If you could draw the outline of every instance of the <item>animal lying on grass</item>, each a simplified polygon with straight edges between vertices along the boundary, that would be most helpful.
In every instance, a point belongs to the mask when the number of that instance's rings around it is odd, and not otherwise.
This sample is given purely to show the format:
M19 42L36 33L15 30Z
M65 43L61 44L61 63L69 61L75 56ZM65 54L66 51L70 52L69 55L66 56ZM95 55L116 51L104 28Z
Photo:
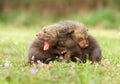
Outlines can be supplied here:
M44 27L41 32L40 32L35 36L37 37L30 46L28 53L28 59L30 64L32 60L32 57L33 55L35 59L34 62L38 62L36 61L39 60L45 62L46 62L47 58L48 59L54 60L56 56L62 55L65 54L66 50L66 46L65 48L60 47L62 48L57 48L60 46L57 46L59 42L60 39L58 37L59 34L60 36L59 31L62 31L67 30L67 34L71 33L71 36L74 38L78 39L82 39L86 40L87 35L87 31L86 27L82 24L78 22L72 21L65 21L63 22L62 22L55 24ZM84 47L86 47L82 45L81 47L81 45L81 43L79 43L80 42L82 41L78 41L78 42L78 45L80 44L81 48L82 47ZM78 35L78 36L76 35L77 33ZM49 62L48 60L47 63Z
M63 47L67 49L66 55L65 53L64 56L63 56L66 61L67 61L69 57L70 57L71 60L75 62L77 61L76 58L76 57L79 58L82 63L85 63L88 57L89 59L92 63L97 62L99 62L101 60L102 56L102 51L100 47L100 46L97 41L93 36L89 35L88 36L88 42L86 42L88 46L84 48L82 48L75 42L71 36L71 34L68 34L66 30L66 33L65 31L63 32L59 32L59 33L61 36L62 37L58 39L60 39L58 43L57 47L60 47L58 48ZM69 55L71 56L67 56L68 55Z
M80 24L80 23L72 21L65 21L52 25L42 28L44 29L35 36L38 37L34 40L29 49L28 54L29 63L31 63L32 59L32 56L34 56L34 62L38 62L36 61L39 60L43 62L44 63L49 63L49 61L54 60L55 60L56 56L63 56L64 60L68 60L68 52L72 61L76 61L75 57L78 57L81 61L85 63L86 62L86 58L87 54L89 54L89 58L92 62L96 61L98 62L100 60L101 56L93 56L98 54L90 54L90 50L88 49L91 49L89 45L88 45L90 40L90 42L92 42L89 38L87 32L87 30L85 26ZM92 44L96 44L96 40L95 42L94 40ZM100 49L99 49L98 52L102 50ZM87 40L89 39L89 41ZM97 59L98 57L98 61Z
M67 55L71 55L69 56L65 56L67 59L64 60L68 60L69 58L70 57L72 61L75 61L76 63L76 59L74 58L78 57L82 63L85 63L87 59L88 58L91 62L92 64L96 62L100 62L102 57L102 51L100 47L100 46L97 41L93 36L89 35L88 36L88 43L89 43L87 47L85 48L81 48L77 46L75 48L75 46L74 47L73 44L71 45L67 44L64 43L65 47L68 47L68 50L69 52L65 52L67 53L71 52L71 51L73 52ZM69 48L70 47L70 45L71 47L72 45L73 47ZM74 44L75 45L75 43Z

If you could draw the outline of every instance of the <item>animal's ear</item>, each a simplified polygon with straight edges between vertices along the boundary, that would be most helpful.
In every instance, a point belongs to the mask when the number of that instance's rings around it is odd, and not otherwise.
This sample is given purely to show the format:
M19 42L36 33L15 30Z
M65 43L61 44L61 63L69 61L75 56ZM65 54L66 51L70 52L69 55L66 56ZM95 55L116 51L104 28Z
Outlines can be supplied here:
M37 33L36 36L36 38L40 39L41 38L41 34L39 33Z
M70 35L74 33L74 30L68 30L68 33L65 34Z
M71 30L66 28L67 29L60 30L58 31L58 35L71 35L74 31L75 30Z

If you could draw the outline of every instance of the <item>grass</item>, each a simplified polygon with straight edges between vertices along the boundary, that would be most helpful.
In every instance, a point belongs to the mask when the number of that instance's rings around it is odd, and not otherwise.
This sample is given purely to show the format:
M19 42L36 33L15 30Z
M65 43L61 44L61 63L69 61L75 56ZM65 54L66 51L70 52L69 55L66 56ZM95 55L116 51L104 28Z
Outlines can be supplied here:
M99 42L102 48L103 52L103 56L102 63L104 64L94 65L90 65L89 61L88 60L86 64L72 63L74 62L67 63L51 62L49 65L49 67L44 66L44 67L37 65L26 65L27 59L27 50L30 42L31 42L35 35L40 29L38 28L29 28L31 29L23 28L6 28L2 27L0 31L0 61L0 84L120 84L119 78L120 76L120 52L119 54L120 49L119 45L120 39L120 32L118 31L113 30L93 29L89 29L89 33L95 37ZM10 66L6 67L5 66L6 61L10 61ZM29 71L32 69L33 69L37 70L35 74Z

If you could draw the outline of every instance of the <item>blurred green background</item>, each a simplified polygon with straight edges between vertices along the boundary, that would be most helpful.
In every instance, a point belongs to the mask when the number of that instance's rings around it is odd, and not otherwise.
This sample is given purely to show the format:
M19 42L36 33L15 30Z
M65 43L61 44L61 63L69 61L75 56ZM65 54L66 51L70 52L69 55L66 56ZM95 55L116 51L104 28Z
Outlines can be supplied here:
M23 26L29 28L32 26L42 26L42 27L49 24L57 22L61 20L76 20L82 22L89 27L99 28L114 29L120 29L120 8L120 0L0 0L0 26L12 26L19 26L17 27Z

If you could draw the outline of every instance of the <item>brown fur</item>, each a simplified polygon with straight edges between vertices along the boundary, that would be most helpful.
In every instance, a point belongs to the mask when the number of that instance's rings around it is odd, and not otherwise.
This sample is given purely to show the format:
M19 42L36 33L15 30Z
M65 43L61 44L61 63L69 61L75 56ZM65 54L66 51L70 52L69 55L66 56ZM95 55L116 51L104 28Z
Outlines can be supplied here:
M81 50L77 48L79 46L77 46L72 49L72 48L71 46L71 51L74 52L70 55L73 57L76 56L76 55L80 58L82 62L86 62L87 56L88 55L90 61L92 61L92 63L97 62L99 62L101 60L102 56L102 51L98 43L95 38L90 35L88 35L86 31L84 26L82 25L80 28L80 23L68 21L69 22L63 22L59 23L61 24L67 29L61 30L59 30L59 35L63 35L62 37L68 38L64 36L67 35L67 36L72 38L75 42L70 44L69 45L69 40L66 40L67 43L68 41L68 45L65 44L65 43L62 45L66 46L66 47L69 52L69 48L71 45L78 44L80 45ZM79 53L79 55L74 53L76 53L76 49L77 51L78 49L77 53ZM82 53L80 56L80 51ZM71 59L73 60L75 58ZM82 29L83 27L83 31ZM70 33L71 31L71 35ZM75 27L76 26L78 27ZM69 35L71 36L68 36Z
M59 52L54 50L52 50L50 48L48 53L48 51L44 51L43 49L44 45L44 40L41 40L36 38L36 40L35 38L29 48L28 53L28 63L32 64L32 61L36 63L37 63L37 60L39 60L44 63L49 63L49 61L54 60L55 60L56 56L61 53L59 53L60 51ZM34 61L32 58L34 55ZM55 53L53 55L52 51ZM49 59L49 60L48 61L48 59ZM51 52L50 51L51 50Z
M88 44L87 37L88 39L87 29L84 25L84 24L81 23L76 21L62 21L64 22L60 22L56 24L47 26L45 28L44 26L41 33L40 31L37 35L39 38L39 36L42 37L43 36L44 38L44 35L46 35L46 39L45 37L44 40L49 41L53 41L55 44L55 40L57 40L57 36L61 33L59 32L64 32L66 35L70 33L71 33L71 36L74 41L79 44L81 48L84 48L88 46ZM43 34L44 32L45 34Z
M88 39L87 41L88 35L88 31L86 27L85 28L84 24L81 23L76 21L65 21L58 23L60 24L65 27L63 28L65 29L59 30L59 32L65 30L63 31L67 33L65 34L70 34L68 33L73 32L71 34L71 38L77 43L78 43L81 48L84 48L88 46Z
M76 60L77 62L76 57L80 59L81 61L81 62L85 63L87 59L87 55L89 59L92 63L97 62L99 62L101 60L102 56L102 51L98 43L95 38L90 35L88 35L88 41L89 45L88 43L89 46L85 48L80 48L78 44L77 46L77 44L71 37L67 36L65 37L65 35L63 34L65 38L61 38L60 38L58 43L57 46L57 47L61 48L59 47L63 47L67 49L67 51L63 56L65 61L67 61L70 57L72 61L76 62Z
M89 59L92 63L97 62L99 62L101 60L102 56L102 51L96 39L90 35L88 37L89 46L88 47L83 49L84 48L81 49L82 53L81 57L85 59L88 58L87 57L87 55ZM85 60L85 61L86 61L87 60Z
M63 22L62 22L52 25L44 27L41 32L40 32L36 35L37 37L33 42L30 47L28 53L29 64L30 62L31 64L32 56L34 56L35 57L34 62L38 62L36 61L39 60L45 62L46 62L47 58L48 59L54 60L56 56L63 55L66 57L65 52L70 53L72 61L76 61L75 59L76 55L78 57L80 57L80 52L79 48L80 49L78 45L79 45L84 48L88 46L87 43L88 45L87 36L88 38L87 31L86 27L82 24L78 22L72 21L65 21ZM50 48L46 51L43 50L44 44L45 41L49 42L50 46ZM59 38L60 35L61 37L61 31L63 34L63 38ZM64 36L66 35L70 35L70 38ZM62 41L60 40L64 40L63 44L61 44ZM47 63L49 62L48 60Z

